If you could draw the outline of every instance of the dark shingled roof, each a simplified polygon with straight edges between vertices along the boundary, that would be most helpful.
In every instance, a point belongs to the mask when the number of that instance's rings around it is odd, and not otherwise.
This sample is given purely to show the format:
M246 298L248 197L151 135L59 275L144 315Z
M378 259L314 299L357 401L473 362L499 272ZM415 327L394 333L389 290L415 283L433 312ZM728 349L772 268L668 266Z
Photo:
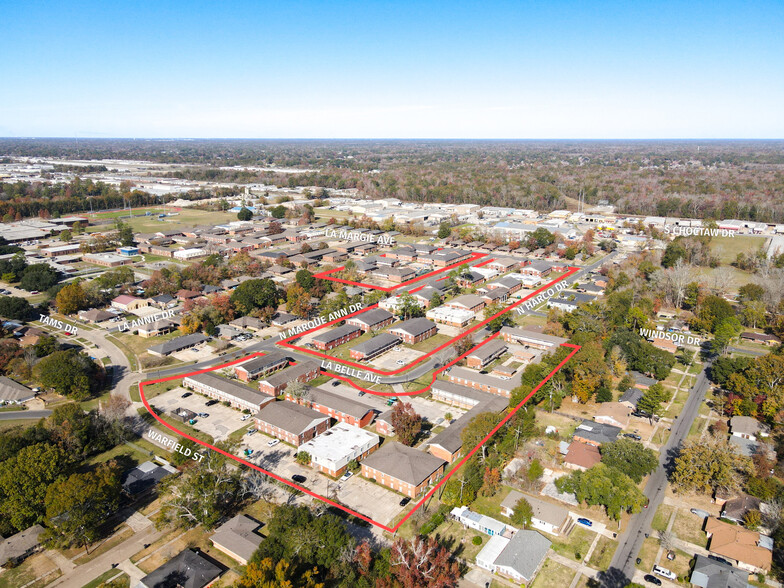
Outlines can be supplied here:
M194 333L179 337L151 347L148 350L162 354L168 354L193 346L208 340L207 337L200 333Z
M209 584L222 574L221 569L198 552L191 549L185 549L176 556L143 578L138 585L148 588L173 588L177 587L188 588L202 588Z
M436 324L422 317L407 320L395 326L394 328L390 329L390 332L401 332L406 333L414 337L416 337L436 327Z
M345 325L329 330L319 335L315 336L312 340L322 342L326 344L356 331L360 330L358 326L346 324Z
M400 443L387 441L381 448L363 460L362 464L393 477L416 486L420 484L442 466L447 463L443 460L419 450L405 446Z

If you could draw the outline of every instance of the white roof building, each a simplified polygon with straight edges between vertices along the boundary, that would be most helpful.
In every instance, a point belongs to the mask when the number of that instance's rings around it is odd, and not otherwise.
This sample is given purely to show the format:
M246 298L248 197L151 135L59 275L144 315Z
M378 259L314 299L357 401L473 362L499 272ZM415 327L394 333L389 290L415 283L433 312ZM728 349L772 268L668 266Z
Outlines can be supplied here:
M358 458L379 444L380 436L344 422L339 422L324 433L299 446L298 450L309 453L313 463L331 471L336 472L343 468L352 460Z

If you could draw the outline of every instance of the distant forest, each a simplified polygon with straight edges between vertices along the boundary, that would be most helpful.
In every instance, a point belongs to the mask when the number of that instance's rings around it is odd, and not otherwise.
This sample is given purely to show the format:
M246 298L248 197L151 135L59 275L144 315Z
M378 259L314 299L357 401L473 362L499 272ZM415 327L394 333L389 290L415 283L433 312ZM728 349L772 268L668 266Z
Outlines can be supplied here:
M0 157L28 156L91 159L129 159L190 165L167 175L186 179L274 184L280 186L314 186L359 189L360 195L372 198L394 197L417 202L473 203L548 211L557 208L574 208L581 192L588 206L608 201L621 214L680 216L714 219L735 218L765 222L784 223L784 141L482 141L238 140L0 139ZM219 168L237 167L318 169L318 172L294 173ZM22 190L0 185L0 207L19 197Z

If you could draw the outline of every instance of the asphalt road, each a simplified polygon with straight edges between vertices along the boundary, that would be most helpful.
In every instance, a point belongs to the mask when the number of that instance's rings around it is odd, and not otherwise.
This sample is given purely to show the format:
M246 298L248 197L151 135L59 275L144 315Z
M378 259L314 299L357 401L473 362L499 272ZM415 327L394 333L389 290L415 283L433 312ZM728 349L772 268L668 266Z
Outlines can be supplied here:
M45 418L52 414L52 410L27 410L25 411L18 411L0 412L0 421L9 420L34 419Z
M621 588L629 583L634 576L636 559L646 535L652 533L651 525L658 506L662 503L667 483L667 476L672 467L678 448L688 433L708 390L709 382L705 373L711 363L707 361L699 374L680 415L674 421L668 442L661 448L659 465L648 481L644 493L650 500L648 508L631 517L627 529L620 537L619 544L608 571L602 581L602 586L606 588Z

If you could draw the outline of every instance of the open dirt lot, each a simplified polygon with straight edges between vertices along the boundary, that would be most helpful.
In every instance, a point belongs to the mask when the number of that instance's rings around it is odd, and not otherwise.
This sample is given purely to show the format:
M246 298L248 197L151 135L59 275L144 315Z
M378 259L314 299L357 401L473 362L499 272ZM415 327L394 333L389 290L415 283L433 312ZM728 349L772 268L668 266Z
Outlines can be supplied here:
M370 363L376 368L393 371L405 366L423 355L425 353L412 349L399 346L373 359Z
M189 391L183 388L179 387L154 397L152 404L169 414L176 408L185 408L196 413L204 412L210 415L205 418L197 418L193 427L211 436L217 441L227 438L229 434L246 425L253 422L249 419L244 423L240 420L243 415L238 411L218 403L211 406L205 406L210 399L195 393L186 398L182 398L182 394Z

